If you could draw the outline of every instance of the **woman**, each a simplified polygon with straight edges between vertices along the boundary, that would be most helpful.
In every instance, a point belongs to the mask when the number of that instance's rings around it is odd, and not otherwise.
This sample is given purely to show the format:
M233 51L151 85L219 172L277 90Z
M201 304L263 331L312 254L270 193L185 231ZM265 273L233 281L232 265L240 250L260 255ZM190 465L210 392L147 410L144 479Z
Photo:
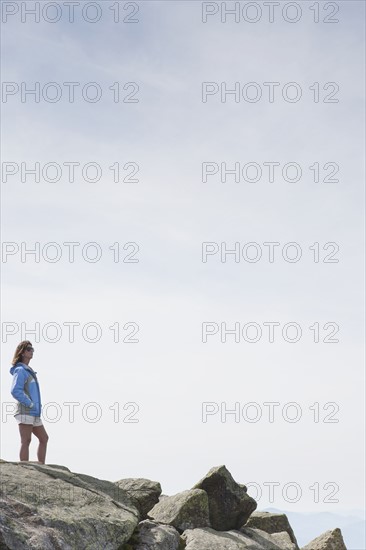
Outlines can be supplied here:
M29 461L29 448L32 431L39 440L39 445L37 453L38 463L44 464L46 455L47 443L49 438L41 420L41 400L39 384L36 376L36 372L28 364L33 357L34 349L30 341L22 341L17 347L12 362L12 366L9 371L13 376L13 381L11 389L12 396L18 401L17 405L17 409L14 416L18 423L21 440L20 457L20 461Z

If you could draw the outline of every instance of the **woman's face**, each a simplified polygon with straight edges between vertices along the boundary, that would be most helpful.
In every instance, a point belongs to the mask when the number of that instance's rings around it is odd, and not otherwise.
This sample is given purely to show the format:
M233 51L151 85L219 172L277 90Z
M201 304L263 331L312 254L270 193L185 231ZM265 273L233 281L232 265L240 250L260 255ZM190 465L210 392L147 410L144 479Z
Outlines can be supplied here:
M22 353L22 355L23 359L32 359L34 351L34 348L30 345L29 345L25 347Z

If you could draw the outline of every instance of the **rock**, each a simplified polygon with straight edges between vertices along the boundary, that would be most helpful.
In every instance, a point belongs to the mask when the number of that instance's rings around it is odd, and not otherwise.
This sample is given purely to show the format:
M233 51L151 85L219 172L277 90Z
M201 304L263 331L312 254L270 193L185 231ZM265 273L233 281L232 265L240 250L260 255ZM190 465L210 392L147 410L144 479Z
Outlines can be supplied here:
M276 513L272 513L261 511L254 511L251 515L244 527L251 527L263 530L267 533L271 534L275 533L288 532L290 539L295 545L296 550L298 550L298 546L296 538L288 520L286 514Z
M274 533L270 535L274 542L275 543L283 550L299 550L298 544L292 541L291 540L289 533L285 531L282 532Z
M160 483L142 478L126 478L115 482L116 485L127 492L135 506L140 512L141 520L147 519L147 512L152 509L155 504L159 502L159 497L162 491Z
M186 543L186 550L293 550L294 546L289 537L288 533L284 533L272 535L258 529L247 528L246 533L235 530L231 530L224 532L219 532L209 528L186 529L181 536ZM283 535L278 538L277 535Z
M299 550L297 544L297 543L292 542L290 536L286 531L270 534L260 529L254 528L244 527L239 531L242 533L249 539L254 540L258 545L263 544L265 549L266 547L271 544L275 545L275 549L277 546L283 550Z
M90 550L118 550L130 539L140 519L138 511L127 494L118 488L111 482L72 472L67 468L57 465L45 465L23 462L1 462L0 539L2 548L13 550L24 550L35 549L44 550L86 548Z
M150 520L145 520L140 522L130 541L128 543L132 550L179 550L180 544L180 536L178 532L174 527L167 525L162 525Z
M247 521L252 512L256 509L257 505L256 501L248 495L245 485L236 483L229 472L224 465L211 468L205 477L195 484L193 488L203 489L208 494L209 510L209 517L212 528L218 531L226 531L232 529L240 529Z
M30 461L10 462L0 459L0 550L129 550L299 550L294 533L285 514L254 511L257 503L248 495L246 486L235 481L225 466L214 467L193 488L172 496L162 495L160 483L141 478L128 478L113 482L81 473L72 472L66 466L55 464L42 464ZM333 529L316 538L301 550L347 550L340 529Z
M210 526L209 517L208 498L206 492L200 489L191 489L163 499L156 504L148 513L149 518L161 523L171 525L182 532L186 529Z
M347 550L342 535L340 528L335 528L335 529L327 531L307 544L302 550Z

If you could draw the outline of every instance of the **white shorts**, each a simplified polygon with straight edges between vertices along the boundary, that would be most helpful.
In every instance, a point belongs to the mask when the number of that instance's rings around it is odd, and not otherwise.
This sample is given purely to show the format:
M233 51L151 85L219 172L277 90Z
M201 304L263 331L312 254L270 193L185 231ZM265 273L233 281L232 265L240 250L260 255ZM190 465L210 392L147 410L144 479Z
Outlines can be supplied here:
M43 424L41 418L42 417L23 414L18 414L14 415L15 418L19 425L21 423L36 426L42 426Z

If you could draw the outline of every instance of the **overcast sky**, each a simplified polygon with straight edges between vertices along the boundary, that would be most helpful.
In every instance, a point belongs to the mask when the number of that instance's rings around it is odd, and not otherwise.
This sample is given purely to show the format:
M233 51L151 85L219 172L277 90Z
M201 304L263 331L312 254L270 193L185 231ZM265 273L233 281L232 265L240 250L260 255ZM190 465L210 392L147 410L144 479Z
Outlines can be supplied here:
M19 432L10 410L11 360L17 344L27 338L36 346L31 366L38 373L44 409L43 421L50 438L46 462L64 465L75 471L114 481L125 477L144 477L160 481L165 495L188 489L213 466L224 463L238 482L250 484L259 509L269 506L296 511L333 511L363 507L363 453L364 205L364 2L319 2L278 3L269 22L269 7L260 2L240 2L239 22L232 16L221 22L220 2L172 1L120 2L120 22L107 1L85 8L85 1L76 6L73 23L63 3L40 14L39 23L14 2L3 2L2 69L3 91L2 276L2 459L19 460ZM230 170L240 162L239 182L231 173L221 182L221 163ZM239 338L232 334L222 341L222 322L230 330L239 322ZM41 247L39 261L20 250ZM273 343L269 341L268 322L278 323ZM69 262L68 242L77 243L74 262ZM72 423L66 402L78 403ZM74 82L75 101L70 103L67 82ZM274 500L269 498L268 482L277 483ZM36 437L32 438L30 460L36 460ZM77 322L73 343L66 324ZM36 87L40 87L39 101L25 91ZM266 243L277 243L271 263ZM237 404L241 416L223 415ZM39 183L28 171L40 165ZM212 173L202 182L202 163ZM75 162L75 179L70 182L69 166ZM119 183L110 167L119 163ZM271 182L268 163L277 163ZM224 254L226 248L239 250L238 256ZM97 409L90 404L96 402L101 420L92 422ZM211 333L202 341L203 322ZM33 329L38 322L39 336L20 328ZM267 403L275 403L272 423ZM203 402L211 414L202 420ZM217 9L203 23L203 12ZM210 254L202 261L203 242ZM220 95L236 87L238 94ZM139 181L121 181L129 174ZM313 340L319 326L319 343ZM103 94L93 103L94 93Z

